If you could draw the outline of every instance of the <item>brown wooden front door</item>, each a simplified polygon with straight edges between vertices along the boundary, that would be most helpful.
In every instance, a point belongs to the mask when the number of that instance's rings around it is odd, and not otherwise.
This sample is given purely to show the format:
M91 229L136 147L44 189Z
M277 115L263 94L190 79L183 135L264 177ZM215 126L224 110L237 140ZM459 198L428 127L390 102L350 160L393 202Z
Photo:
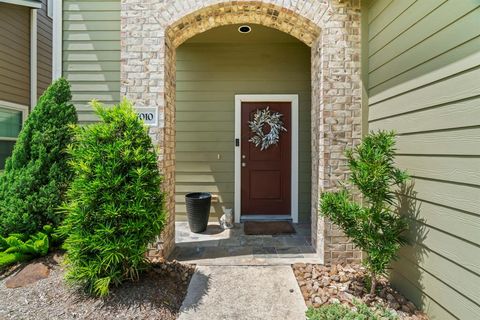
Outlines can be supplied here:
M291 209L291 102L242 102L241 109L241 202L241 215L291 215ZM283 125L287 130L280 133L279 144L270 146L267 150L262 150L249 140L253 135L249 127L249 121L253 120L253 115L257 109L263 109L267 107L273 112L278 112L282 114ZM264 132L266 133L270 131L269 125L264 125Z

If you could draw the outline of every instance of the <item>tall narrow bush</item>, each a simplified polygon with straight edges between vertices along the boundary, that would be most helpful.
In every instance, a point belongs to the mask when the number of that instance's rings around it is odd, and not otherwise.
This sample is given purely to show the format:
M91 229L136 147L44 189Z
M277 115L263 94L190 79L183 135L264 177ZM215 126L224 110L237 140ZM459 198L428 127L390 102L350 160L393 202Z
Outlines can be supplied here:
M118 105L109 109L94 101L93 106L101 122L84 127L76 128L75 143L68 149L72 159L70 164L75 173L75 177L67 194L67 201L64 206L67 216L59 231L67 237L64 246L67 250L68 271L65 278L70 282L82 286L90 293L102 296L108 294L111 285L117 285L125 280L137 278L140 270L145 266L147 245L159 235L164 225L163 196L160 190L161 178L157 165L157 159L151 140L143 123L139 120L130 103L125 100Z
M18 233L33 234L47 224L56 226L61 222L62 216L57 209L61 204L72 175L67 163L67 156L65 149L71 142L73 134L70 126L78 121L74 106L70 102L71 98L70 85L65 79L59 79L50 86L40 98L38 103L27 119L15 145L12 156L6 161L5 171L0 176L0 236L7 236L11 233Z
M350 237L355 245L368 254L364 262L369 271L371 280L370 294L375 294L375 290L378 276L384 274L391 261L395 258L398 250L405 241L402 234L406 227L406 223L403 217L399 215L394 189L404 183L408 178L407 173L394 166L395 141L395 132L381 131L367 135L360 146L346 152L347 161L351 173L349 181L363 194L363 203L353 202L352 188L344 187L340 192L327 192L321 195L321 213L341 227L345 234Z

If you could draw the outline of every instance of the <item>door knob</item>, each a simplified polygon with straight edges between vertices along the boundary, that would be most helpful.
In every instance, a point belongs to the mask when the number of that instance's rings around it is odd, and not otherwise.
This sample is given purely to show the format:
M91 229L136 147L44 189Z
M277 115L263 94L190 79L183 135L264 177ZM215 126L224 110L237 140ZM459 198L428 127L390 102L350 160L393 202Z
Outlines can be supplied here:
M241 165L242 167L246 167L246 163L244 162L242 162Z

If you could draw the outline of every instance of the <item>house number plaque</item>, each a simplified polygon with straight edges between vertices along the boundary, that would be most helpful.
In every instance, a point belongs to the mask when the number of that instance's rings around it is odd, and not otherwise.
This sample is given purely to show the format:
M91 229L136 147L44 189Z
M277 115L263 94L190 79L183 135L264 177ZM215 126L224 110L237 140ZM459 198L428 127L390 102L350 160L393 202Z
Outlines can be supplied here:
M144 121L144 123L148 126L157 126L158 116L156 107L135 107L135 109L138 115L139 119Z

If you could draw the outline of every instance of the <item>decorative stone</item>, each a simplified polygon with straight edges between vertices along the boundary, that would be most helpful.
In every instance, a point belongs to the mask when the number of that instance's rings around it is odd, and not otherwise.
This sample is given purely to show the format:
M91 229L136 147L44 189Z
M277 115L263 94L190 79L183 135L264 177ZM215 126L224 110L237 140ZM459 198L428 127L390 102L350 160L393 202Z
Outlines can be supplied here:
M388 305L388 307L394 310L396 310L400 309L400 304L399 304L396 302L389 302Z
M410 308L406 305L402 305L401 308L402 311L406 313L410 313L411 312Z
M339 303L340 303L340 300L336 298L330 298L329 302L332 304Z
M416 308L417 309L415 305L413 303L409 301L409 302L406 303L406 305L412 313L415 312Z
M55 253L52 258L55 262L55 263L60 264L63 262L64 256L62 254L56 253Z
M321 305L323 302L321 298L317 296L317 297L314 298L314 303L317 304Z
M407 303L406 299L402 296L403 295L398 294L393 295L395 296L395 300L400 304L403 305Z
M335 264L333 267L332 265L330 272L329 271L330 276L332 276L336 274L337 272L337 268Z
M11 276L6 280L5 284L7 288L14 288L23 287L27 285L38 281L42 279L48 278L50 271L48 267L42 263L31 263L24 268L16 274Z
M390 302L396 302L396 300L392 294L388 293L386 296L387 301Z
M348 306L354 308L353 300L361 300L373 309L376 309L379 305L389 309L391 313L399 315L399 319L404 320L425 320L429 318L426 315L416 309L415 305L404 298L401 294L390 287L388 280L384 277L380 277L377 286L380 291L379 295L370 295L364 289L364 285L367 275L364 268L357 265L336 266L327 267L316 265L308 265L308 267L294 269L294 274L298 274L297 279L301 288L302 294L306 302L307 306L319 307L328 303L340 303ZM318 279L308 278L302 278L307 269L313 273L318 272L320 275ZM348 280L344 282L337 282L332 278L340 276L347 277ZM400 301L405 301L405 303L400 303Z

